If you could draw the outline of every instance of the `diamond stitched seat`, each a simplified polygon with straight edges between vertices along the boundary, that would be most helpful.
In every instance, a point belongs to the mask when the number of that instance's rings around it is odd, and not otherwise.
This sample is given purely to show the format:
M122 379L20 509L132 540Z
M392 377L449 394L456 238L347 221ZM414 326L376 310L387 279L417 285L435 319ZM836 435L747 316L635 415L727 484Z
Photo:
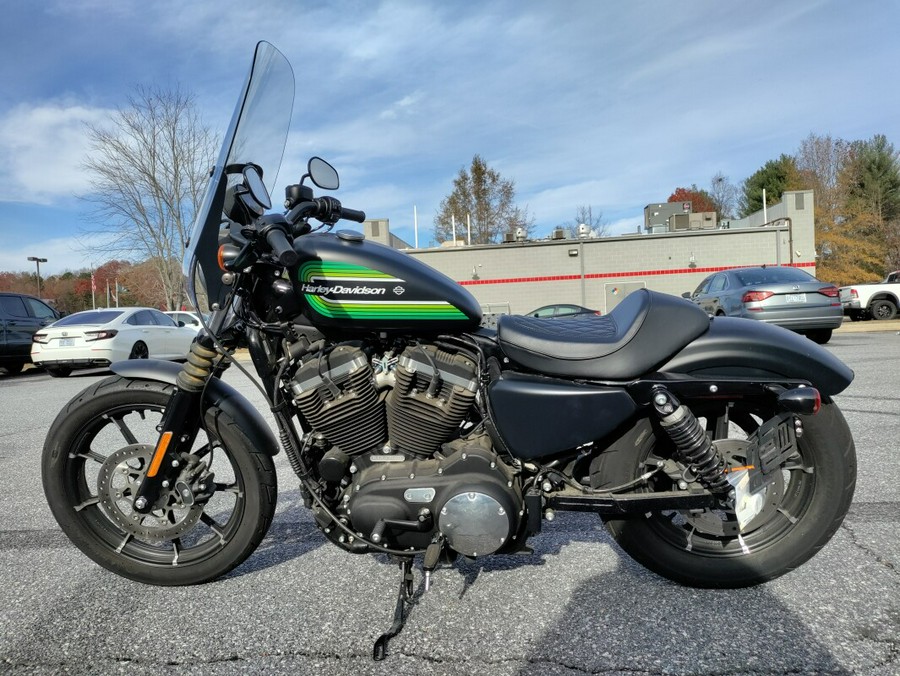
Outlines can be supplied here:
M569 318L538 318L504 314L498 321L498 339L505 354L513 361L529 369L550 375L605 380L628 380L647 373L664 362L709 328L709 316L695 304L674 296L642 289L629 295L607 316L586 315Z

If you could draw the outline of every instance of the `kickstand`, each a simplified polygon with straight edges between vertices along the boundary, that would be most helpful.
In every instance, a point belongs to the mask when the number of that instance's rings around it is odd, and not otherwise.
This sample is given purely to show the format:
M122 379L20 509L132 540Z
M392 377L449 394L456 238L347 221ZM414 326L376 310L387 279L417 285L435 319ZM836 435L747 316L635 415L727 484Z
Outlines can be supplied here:
M410 603L413 593L413 586L414 580L412 572L412 558L403 558L399 563L401 571L401 580L393 622L389 630L378 638L374 645L373 660L378 661L384 660L387 653L387 645L390 639L399 634L404 626L405 621L404 612L406 605Z

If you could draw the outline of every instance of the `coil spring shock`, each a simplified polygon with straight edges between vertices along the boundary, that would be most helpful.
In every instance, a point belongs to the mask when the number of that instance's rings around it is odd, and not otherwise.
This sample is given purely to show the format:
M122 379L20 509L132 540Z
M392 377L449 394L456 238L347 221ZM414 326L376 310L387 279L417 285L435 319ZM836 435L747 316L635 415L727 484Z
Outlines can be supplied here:
M653 393L653 405L663 427L674 443L681 458L704 486L713 491L725 491L731 488L725 476L724 461L698 420L688 408L682 405L673 394L663 387L655 387Z
M194 341L191 345L187 356L187 360L183 365L176 378L178 388L188 392L198 392L203 389L214 368L214 360L218 356L218 352L202 346L198 341Z

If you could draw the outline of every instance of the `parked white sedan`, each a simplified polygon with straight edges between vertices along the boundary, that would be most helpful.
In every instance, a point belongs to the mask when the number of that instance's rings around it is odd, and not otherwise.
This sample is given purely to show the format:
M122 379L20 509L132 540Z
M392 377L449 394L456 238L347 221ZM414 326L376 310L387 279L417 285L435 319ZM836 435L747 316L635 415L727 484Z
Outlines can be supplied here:
M101 309L79 312L65 317L34 334L30 356L35 365L43 367L53 377L67 377L73 369L108 366L117 360L151 358L173 360L186 359L190 344L197 334L195 329L178 325L172 318L155 309L138 307Z

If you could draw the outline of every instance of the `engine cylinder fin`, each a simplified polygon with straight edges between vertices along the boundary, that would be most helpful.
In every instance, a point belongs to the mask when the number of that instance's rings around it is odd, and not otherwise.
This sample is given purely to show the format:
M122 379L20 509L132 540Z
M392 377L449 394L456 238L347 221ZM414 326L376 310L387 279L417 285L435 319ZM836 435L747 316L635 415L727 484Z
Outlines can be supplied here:
M292 387L295 405L316 431L320 432L332 443L348 454L364 452L383 446L387 437L384 404L379 398L373 379L374 375L366 355L360 349L350 346L339 346L326 356L315 359L301 367L295 376Z
M418 455L430 455L439 449L441 444L452 438L474 400L477 388L475 367L467 357L444 352L432 346L415 346L406 349L400 358L395 374L396 382L388 402L388 426L392 447ZM439 380L435 388L435 369Z

